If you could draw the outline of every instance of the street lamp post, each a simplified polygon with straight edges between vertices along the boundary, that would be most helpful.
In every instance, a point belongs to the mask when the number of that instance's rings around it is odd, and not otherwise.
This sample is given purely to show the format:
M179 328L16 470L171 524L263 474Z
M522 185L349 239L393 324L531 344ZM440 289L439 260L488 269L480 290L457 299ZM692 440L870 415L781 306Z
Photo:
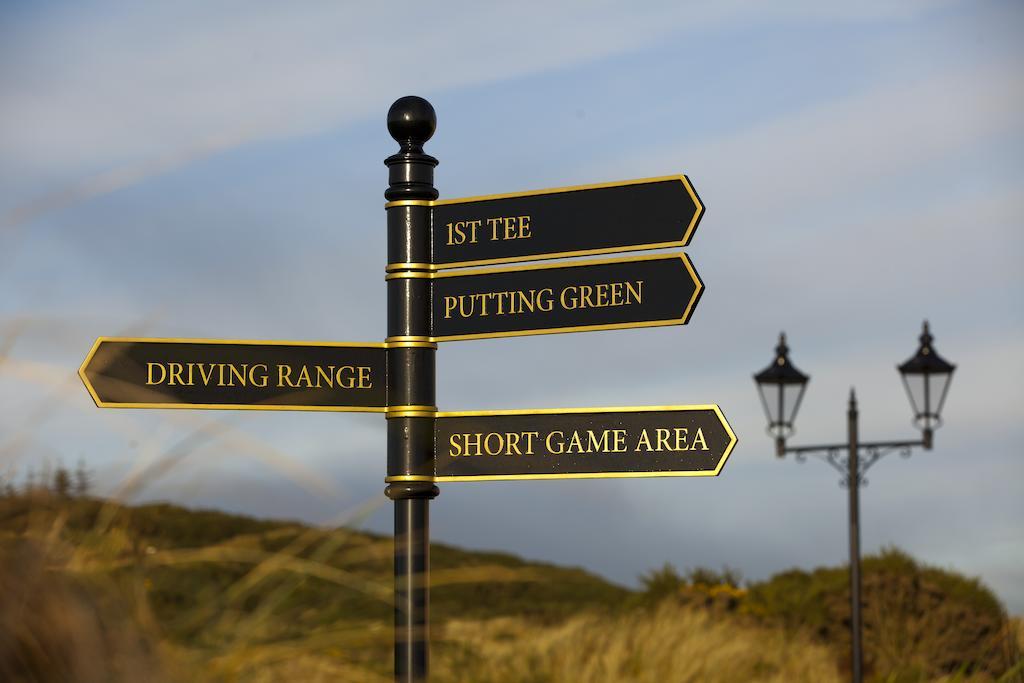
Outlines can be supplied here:
M795 432L794 421L809 378L792 364L784 332L780 337L775 359L769 366L754 376L768 419L768 433L774 438L776 455L780 458L791 452L802 463L808 454L817 456L837 469L842 475L841 484L849 490L849 528L851 619L851 670L854 683L862 683L862 648L859 509L859 487L866 482L864 475L871 466L887 453L896 452L908 457L914 447L932 448L934 431L941 425L941 411L955 366L942 359L933 349L933 338L925 321L915 356L898 366L914 412L914 423L922 431L922 439L913 441L861 442L858 431L858 412L855 391L851 389L847 413L848 431L846 443L805 446L788 446L786 440Z

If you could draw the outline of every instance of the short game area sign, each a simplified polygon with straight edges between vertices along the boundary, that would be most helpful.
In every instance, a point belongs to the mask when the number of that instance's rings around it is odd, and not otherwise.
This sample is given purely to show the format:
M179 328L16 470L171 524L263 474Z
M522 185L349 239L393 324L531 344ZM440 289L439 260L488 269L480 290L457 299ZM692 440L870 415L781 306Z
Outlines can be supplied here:
M736 443L736 437L717 405L683 406L521 411L444 412L437 414L435 433L436 481L621 477L687 476L714 476L718 474Z
M387 336L379 344L187 339L98 338L78 371L96 405L103 408L173 408L381 412L387 417L387 495L395 504L395 679L407 683L425 681L428 673L428 644L429 501L439 494L436 482L570 478L718 476L738 440L717 405L439 412L436 403L436 353L439 343L462 340L687 324L703 292L703 284L688 256L683 252L544 264L493 267L517 262L688 246L705 210L687 176L681 175L440 201L432 180L437 160L422 150L437 126L433 107L424 99L410 96L397 99L388 114L388 130L401 149L386 159L390 180L387 192Z

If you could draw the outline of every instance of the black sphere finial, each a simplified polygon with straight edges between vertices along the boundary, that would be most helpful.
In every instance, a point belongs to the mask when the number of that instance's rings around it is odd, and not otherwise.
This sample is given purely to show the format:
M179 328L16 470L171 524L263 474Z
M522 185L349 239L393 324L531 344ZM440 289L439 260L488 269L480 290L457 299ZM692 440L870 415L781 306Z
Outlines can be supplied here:
M422 152L422 147L432 136L436 128L436 116L433 106L426 100L417 96L405 96L395 101L389 110L387 118L387 125L389 133L402 147L402 152Z

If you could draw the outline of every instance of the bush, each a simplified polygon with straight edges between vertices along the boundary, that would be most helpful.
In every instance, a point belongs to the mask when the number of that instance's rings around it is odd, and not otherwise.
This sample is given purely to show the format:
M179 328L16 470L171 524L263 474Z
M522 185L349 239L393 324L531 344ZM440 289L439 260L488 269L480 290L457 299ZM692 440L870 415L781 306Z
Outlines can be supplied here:
M946 675L973 675L998 676L1008 671L1021 656L1007 615L994 595L976 579L965 577L955 572L924 566L898 549L888 549L862 561L862 607L865 672L885 673L892 681L929 679ZM840 667L849 670L850 626L849 576L848 568L821 568L809 573L799 570L787 571L750 587L744 610L768 620L780 623L789 630L806 629L833 645Z

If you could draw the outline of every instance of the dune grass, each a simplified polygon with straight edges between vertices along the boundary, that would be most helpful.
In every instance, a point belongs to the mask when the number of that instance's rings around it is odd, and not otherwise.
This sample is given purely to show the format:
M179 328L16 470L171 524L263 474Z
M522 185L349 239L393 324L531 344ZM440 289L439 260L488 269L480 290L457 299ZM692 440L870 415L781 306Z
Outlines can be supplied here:
M374 683L391 680L391 539L345 528L326 529L164 505L123 506L108 500L38 493L0 497L0 681L227 681L345 681ZM477 553L435 544L432 548L432 680L456 683L569 683L683 681L829 681L846 679L845 574L844 569L796 570L742 588L737 573L693 570L682 576L668 566L645 575L641 592L618 587L582 570L529 562L503 553ZM1022 681L1020 654L1024 632L1020 620L1007 620L998 602L980 582L919 564L896 550L865 561L866 643L872 681L898 682Z

